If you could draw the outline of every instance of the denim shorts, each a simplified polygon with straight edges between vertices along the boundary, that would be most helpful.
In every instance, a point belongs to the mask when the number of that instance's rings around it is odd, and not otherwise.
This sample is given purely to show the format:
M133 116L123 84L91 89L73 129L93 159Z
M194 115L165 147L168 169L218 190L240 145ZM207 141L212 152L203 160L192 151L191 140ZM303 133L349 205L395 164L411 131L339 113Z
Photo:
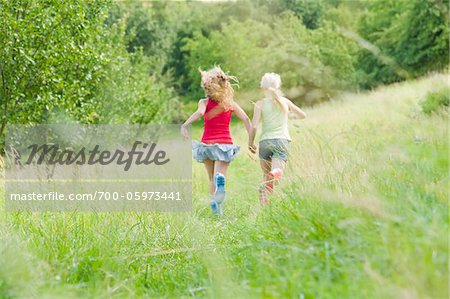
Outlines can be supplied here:
M290 148L290 141L286 139L278 139L271 139L261 140L259 143L259 158L263 160L270 160L273 158L279 159L287 162Z

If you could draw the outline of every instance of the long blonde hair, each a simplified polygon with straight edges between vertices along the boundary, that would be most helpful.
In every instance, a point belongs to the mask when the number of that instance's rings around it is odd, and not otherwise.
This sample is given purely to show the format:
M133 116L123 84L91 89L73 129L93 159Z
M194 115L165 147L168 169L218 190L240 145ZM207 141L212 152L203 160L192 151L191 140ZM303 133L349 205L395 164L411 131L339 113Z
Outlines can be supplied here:
M226 110L231 109L233 105L233 100L234 90L231 84L238 84L238 81L236 77L228 75L218 66L216 66L209 70L203 71L199 66L199 71L201 74L201 86L204 90L207 97L211 98L212 100L219 103Z
M265 73L262 78L260 84L261 88L265 89L270 97L271 98L273 99L284 112L288 113L289 109L287 103L282 99L283 95L280 89L281 85L281 79L280 75L272 72L270 73Z

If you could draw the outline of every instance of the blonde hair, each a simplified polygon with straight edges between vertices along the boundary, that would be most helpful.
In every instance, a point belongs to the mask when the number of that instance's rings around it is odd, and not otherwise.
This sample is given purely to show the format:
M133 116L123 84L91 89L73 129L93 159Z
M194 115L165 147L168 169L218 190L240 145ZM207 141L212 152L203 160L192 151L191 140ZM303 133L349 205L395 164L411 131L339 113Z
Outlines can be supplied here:
M207 97L211 98L213 101L217 102L222 105L224 109L228 110L232 108L233 104L233 98L234 92L232 84L238 84L238 81L236 77L227 75L218 65L209 70L203 71L199 66L199 71L201 74L201 86L204 90Z
M265 89L268 93L271 98L276 101L279 106L283 111L287 113L289 109L287 104L282 98L283 95L280 89L281 85L281 79L280 75L272 72L270 73L265 73L262 78L260 84L261 88Z

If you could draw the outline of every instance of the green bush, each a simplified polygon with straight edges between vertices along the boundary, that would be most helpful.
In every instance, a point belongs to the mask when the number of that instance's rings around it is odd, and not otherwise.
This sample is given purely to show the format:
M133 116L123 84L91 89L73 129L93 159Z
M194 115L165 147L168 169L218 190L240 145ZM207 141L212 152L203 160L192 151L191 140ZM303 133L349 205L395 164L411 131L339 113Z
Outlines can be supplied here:
M437 1L429 0L401 0L397 1L387 0L371 1L368 9L359 20L359 34L379 50L377 51L362 50L360 54L358 67L363 73L361 83L362 88L370 88L380 85L423 76L430 71L446 69L449 63L449 53L448 0Z
M422 110L425 114L429 115L440 110L441 109L445 107L448 107L450 103L450 88L446 87L448 88L443 88L437 91L431 92L427 94L425 99L421 104Z
M173 89L165 85L160 76L152 72L154 62L151 57L144 55L144 49L141 47L134 49L132 53L127 52L127 46L126 39L130 37L126 33L126 19L124 18L113 24L108 32L108 39L114 47L108 47L105 51L110 59L107 65L106 73L97 91L99 101L97 111L99 115L99 123L128 124L169 123L176 121L180 119L180 111L178 98Z
M171 110L170 105L177 105L178 100L171 87L167 87L155 71L155 66L160 67L160 57L149 50L152 57L143 55L142 45L133 45L133 53L127 52L128 38L133 40L133 24L126 26L127 14L120 15L116 12L119 4L107 0L29 1L10 1L0 0L0 39L2 43L0 50L0 116L0 149L7 123L25 124L78 122L83 123L135 123L170 122L174 121L176 108Z
M2 44L0 51L0 104L3 108L0 112L0 136L3 135L6 123L48 123L55 110L63 112L68 118L85 123L94 123L97 119L96 108L97 100L95 91L105 74L104 70L108 59L103 53L103 47L105 43L102 39L103 27L108 4L103 0L87 1L68 0L63 2L53 1L0 1L0 22L2 26L0 37Z
M323 2L318 0L314 1L304 0L283 0L284 3L287 9L293 11L295 15L299 17L304 25L309 29L315 29L319 28L321 22L321 18L324 12L325 8Z
M354 42L345 38L339 34L331 24L325 23L323 27L315 30L308 30L303 24L301 20L291 13L287 12L270 24L254 20L238 21L232 21L224 25L220 31L215 31L207 36L199 31L194 33L193 37L185 39L183 50L187 55L186 64L189 70L188 75L192 83L189 87L192 99L203 96L200 89L200 77L197 70L198 66L208 68L216 64L221 65L225 70L238 77L241 89L245 91L257 89L262 75L266 72L278 72L283 78L283 88L288 94L289 90L302 89L303 93L314 90L320 90L322 95L331 94L337 90L351 88L356 85L355 72L354 68L356 47ZM319 98L312 101L324 100ZM301 95L298 100L303 100Z

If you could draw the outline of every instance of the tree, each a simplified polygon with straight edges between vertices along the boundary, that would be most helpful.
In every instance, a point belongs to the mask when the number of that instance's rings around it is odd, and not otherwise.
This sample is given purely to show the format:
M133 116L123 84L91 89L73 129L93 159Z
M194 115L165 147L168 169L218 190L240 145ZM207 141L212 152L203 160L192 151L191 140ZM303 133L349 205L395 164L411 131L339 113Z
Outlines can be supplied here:
M171 88L166 87L151 71L156 64L154 59L156 54L152 52L152 58L142 54L142 46L132 53L127 52L126 26L117 4L104 0L35 1L31 0L14 1L0 0L0 104L0 139L3 143L6 123L27 124L79 122L80 123L132 123L169 122L174 120L178 110L169 108L178 103L178 99Z
M276 72L282 74L284 90L296 89L321 90L321 98L315 100L324 100L325 94L331 94L340 89L349 88L355 85L354 69L356 46L354 42L343 37L329 24L322 28L314 30L308 30L297 17L290 12L286 12L269 24L249 19L241 22L234 20L223 26L221 31L214 31L207 37L201 32L196 32L192 38L186 39L186 44L183 49L188 57L186 61L189 71L188 75L191 81L190 89L193 93L191 98L197 98L203 96L200 88L200 77L197 70L198 66L205 68L218 64L233 75L237 76L240 82L240 87L244 90L253 90L258 88L261 76L266 72Z
M394 60L395 64L387 64L378 56L368 51L362 51L359 60L359 67L366 73L366 78L362 84L365 88L398 81L405 79L405 75L397 71L398 66L407 71L406 77L418 77L429 71L445 69L449 62L449 39L448 14L448 0L440 1L436 0L402 0L396 1L388 0L372 1L367 13L362 16L359 25L359 33L368 41L380 50L380 55L386 55Z
M58 111L66 114L71 118L85 122L95 122L97 116L95 112L96 101L93 92L104 74L104 66L107 62L107 57L102 53L101 36L103 21L106 16L106 2L101 0L93 1L82 1L74 0L62 2L58 1L10 1L2 0L0 6L0 22L2 26L0 32L1 49L0 54L0 65L1 85L0 92L1 116L0 136L2 136L7 122L22 123L47 123L53 112Z
M294 12L295 15L299 17L302 21L306 28L311 29L316 29L320 27L322 20L322 16L324 12L325 8L324 4L323 4L322 0L283 0L285 7L290 10Z

